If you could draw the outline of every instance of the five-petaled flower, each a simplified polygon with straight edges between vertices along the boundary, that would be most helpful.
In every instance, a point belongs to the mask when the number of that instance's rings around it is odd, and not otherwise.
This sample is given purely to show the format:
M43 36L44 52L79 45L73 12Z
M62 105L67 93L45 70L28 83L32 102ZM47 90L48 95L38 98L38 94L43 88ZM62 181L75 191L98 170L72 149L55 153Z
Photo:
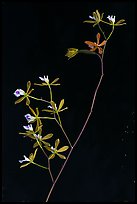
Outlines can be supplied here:
M46 78L45 76L45 74L43 78L41 77L38 78L40 79L48 84L49 83L48 74Z
M32 163L33 163L34 159L35 159L36 155L38 149L36 149L34 153L35 154L31 153L29 156L29 158L24 155L24 159L23 160L19 160L19 163L28 162L20 166L20 168L27 166Z
M100 39L100 34L99 32L96 36L97 40L97 44L96 42L86 41L85 42L91 49L89 50L93 52L96 51L97 48L100 55L101 54L103 53L102 45L103 47L106 43L106 40L105 40L101 43L99 43Z
M38 134L34 134L35 137L38 141L34 143L33 148L37 147L39 144L42 145L42 143L46 146L50 146L50 143L46 142L45 140L46 140L50 139L53 135L54 134L51 133L47 134L47 135L42 137L42 136ZM39 143L38 144L38 142L39 142Z
M45 111L50 113L53 114L61 112L69 108L67 107L66 107L62 109L62 108L64 104L64 100L63 98L60 102L58 109L57 106L55 102L53 101L49 102L52 104L50 105L48 105L48 106L49 109L43 109L42 111ZM51 109L52 110L48 110L50 109Z
M65 56L69 57L67 58L69 59L73 57L78 54L78 49L74 48L69 48Z
M113 25L115 22L115 16L111 15L110 17L110 15L106 18L108 18L110 22L112 22Z
M99 11L97 9L96 12L93 12L93 16L90 15L89 18L92 20L87 20L83 22L85 23L89 23L93 24L93 27L100 23L100 21L101 21L103 17L103 13L100 15Z
M17 89L14 93L15 96L18 97L22 95L25 95L25 92L21 89Z
M57 83L56 82L60 79L58 78L57 78L50 83L49 81L48 74L46 78L44 74L44 77L39 77L40 80L43 81L41 84L34 83L34 85L43 86L52 86L50 85L56 86L61 84Z
M32 124L30 124L26 126L23 126L23 127L25 130L33 131L33 127L32 127ZM28 118L28 116L24 118ZM29 117L29 118L31 118ZM28 114L27 114L28 115ZM30 114L29 115L30 115ZM32 116L31 116L32 117Z
M36 117L29 115L31 114L26 114L25 117L28 123L33 122L36 120Z
M31 83L29 80L27 83L27 91L26 92L21 89L17 89L14 93L15 96L17 97L22 96L22 97L15 101L15 104L19 103L25 99L26 97L26 105L29 105L30 103L29 97L30 93L35 89L31 89L30 91Z
M49 155L49 159L52 159L56 156L54 155L58 155L61 159L65 159L67 158L63 155L59 153L62 152L66 151L69 147L70 146L63 146L62 148L58 149L57 149L60 142L60 139L57 139L55 142L55 147L51 146L52 147L46 146L45 147L46 149L52 153L52 154Z

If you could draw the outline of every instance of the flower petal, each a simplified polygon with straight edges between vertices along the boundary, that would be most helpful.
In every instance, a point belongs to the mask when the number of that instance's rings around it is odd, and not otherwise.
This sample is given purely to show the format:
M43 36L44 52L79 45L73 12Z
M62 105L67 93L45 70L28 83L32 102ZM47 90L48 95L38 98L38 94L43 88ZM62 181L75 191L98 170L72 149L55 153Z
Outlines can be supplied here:
M58 153L57 154L61 159L65 159L67 158L63 155Z
M49 159L53 159L55 156L55 154L51 154L50 156L49 154Z
M56 150L60 142L60 139L57 139L55 142L55 148Z
M62 152L66 151L69 147L70 146L63 146L63 147L57 150L57 152Z
M97 40L97 45L99 45L100 38L100 34L99 32L96 36Z

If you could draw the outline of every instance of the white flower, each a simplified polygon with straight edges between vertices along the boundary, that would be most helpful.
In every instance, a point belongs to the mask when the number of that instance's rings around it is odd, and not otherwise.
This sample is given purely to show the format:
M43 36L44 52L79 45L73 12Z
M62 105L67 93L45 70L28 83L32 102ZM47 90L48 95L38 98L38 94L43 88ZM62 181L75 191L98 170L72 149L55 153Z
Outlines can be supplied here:
M22 95L25 95L25 92L21 89L17 89L14 93L15 96L18 97Z
M30 161L29 157L28 159L24 154L23 157L24 155L24 160L19 160L20 163L22 163L26 161Z
M43 78L41 77L38 78L47 83L49 83L48 74L47 77L45 77L45 74Z
M95 20L96 20L95 17L89 16L90 19Z
M35 117L30 115L31 114L26 114L25 117L28 122L29 123L34 121L35 119Z
M39 135L35 134L34 135L37 139L41 139L43 137L41 136L38 134Z
M30 124L26 126L24 126L22 127L26 130L33 131L33 129L32 124Z
M52 109L54 108L50 105L49 104L48 108ZM57 111L57 107L55 103L55 108Z
M111 21L114 25L115 21L115 16L111 15L110 17L110 15L106 18L110 19L108 20Z
M54 153L55 149L53 146L52 146L51 145L51 150L54 150L50 152Z

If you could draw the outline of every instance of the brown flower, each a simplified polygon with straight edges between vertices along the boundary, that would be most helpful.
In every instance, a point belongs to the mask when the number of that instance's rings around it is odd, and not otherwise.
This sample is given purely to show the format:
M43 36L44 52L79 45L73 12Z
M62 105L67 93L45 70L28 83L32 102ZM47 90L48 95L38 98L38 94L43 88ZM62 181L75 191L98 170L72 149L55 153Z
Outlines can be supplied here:
M97 42L85 41L85 42L91 49L89 50L93 52L97 50L95 49L98 49L98 53L101 54L103 53L102 45L103 47L106 43L106 40L105 40L101 43L99 43L100 39L100 34L99 32L96 36L97 40Z

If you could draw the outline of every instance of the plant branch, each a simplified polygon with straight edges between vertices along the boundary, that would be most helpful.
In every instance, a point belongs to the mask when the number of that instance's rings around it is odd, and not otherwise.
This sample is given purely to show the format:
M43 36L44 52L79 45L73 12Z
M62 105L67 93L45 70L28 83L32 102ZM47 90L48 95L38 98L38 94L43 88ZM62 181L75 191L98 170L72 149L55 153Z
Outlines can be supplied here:
M59 178L64 168L68 161L71 154L73 150L80 138L83 132L84 131L87 124L92 113L94 105L96 98L97 93L101 83L102 79L104 75L103 70L103 54L102 57L99 55L98 55L101 61L101 75L99 81L95 90L91 106L90 111L84 124L81 131L80 132L74 144L71 148L69 153L61 169L58 174L58 175L55 180L51 187L51 188L46 199L46 201L47 203L53 190L55 186L55 185ZM56 118L55 119L59 125L60 125Z

